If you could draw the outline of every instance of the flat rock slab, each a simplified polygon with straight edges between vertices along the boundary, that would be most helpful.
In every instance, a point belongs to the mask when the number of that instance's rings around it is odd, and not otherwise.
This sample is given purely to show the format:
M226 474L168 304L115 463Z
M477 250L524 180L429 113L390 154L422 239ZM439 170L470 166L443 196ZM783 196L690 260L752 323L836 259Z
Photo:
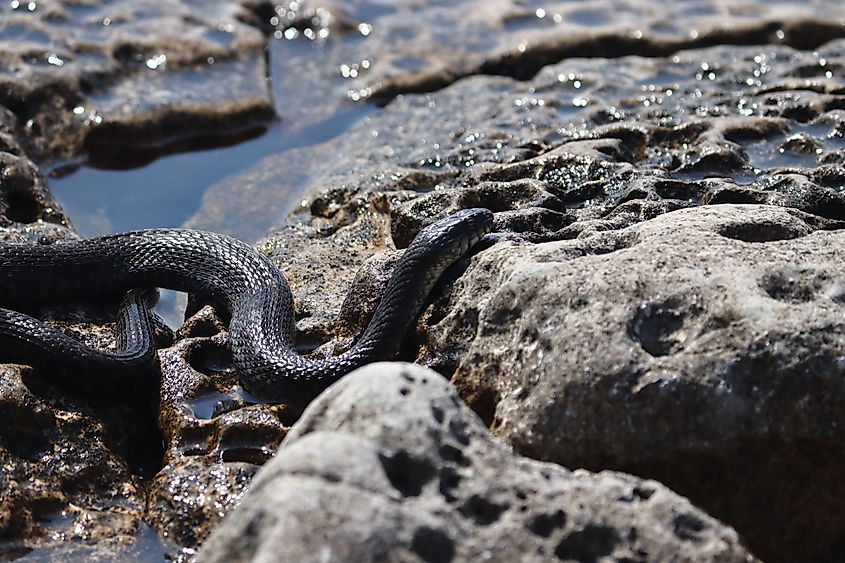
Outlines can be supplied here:
M503 75L528 80L542 67L572 57L618 57L624 55L668 56L680 50L718 44L749 44L782 43L808 50L845 33L842 24L845 13L837 0L782 3L746 0L735 6L704 0L668 3L657 0L584 0L577 2L562 0L461 0L426 3L408 0L385 4L328 0L285 2L276 7L278 36L289 39L326 37L330 34L355 33L360 39L339 54L339 70L347 82L347 96L354 100L370 97L388 98L401 93L435 91L457 80L473 74Z
M84 149L96 164L128 166L129 148L197 135L222 135L272 118L275 114L265 80L264 41L257 15L237 2L204 2L201 6L186 2L161 2L157 0L104 2L55 1L47 2L6 2L0 9L0 105L9 108L18 119L17 130L30 157L37 160L75 157Z
M842 540L842 442L845 423L845 272L845 232L817 230L812 217L794 210L758 205L718 205L679 210L622 230L594 233L575 240L533 245L503 242L477 255L456 285L445 318L427 317L421 362L447 369L459 357L453 380L463 397L483 416L495 435L530 457L555 461L569 467L616 468L660 479L725 521L735 524L762 557L832 557Z
M603 557L649 561L673 559L711 561L745 561L751 559L734 532L658 483L613 472L570 471L556 465L519 458L489 436L479 419L463 405L447 381L431 370L407 364L383 363L359 369L318 398L292 429L276 457L259 472L241 504L210 537L199 554L199 561L289 560L294 561L439 561L596 560Z

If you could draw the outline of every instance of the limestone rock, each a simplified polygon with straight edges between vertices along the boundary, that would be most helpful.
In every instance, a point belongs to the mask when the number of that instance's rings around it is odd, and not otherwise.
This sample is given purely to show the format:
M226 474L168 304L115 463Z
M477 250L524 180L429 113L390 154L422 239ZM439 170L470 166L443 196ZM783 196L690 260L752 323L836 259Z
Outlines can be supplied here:
M390 247L387 237L399 248L429 222L464 207L487 207L496 212L496 227L510 240L482 253L471 268L459 263L434 292L433 305L404 345L402 359L422 361L457 382L463 395L498 435L526 454L576 467L619 469L662 480L741 532L757 555L774 560L835 554L843 541L844 520L837 515L845 493L836 478L845 460L838 445L839 406L836 389L841 327L837 314L836 233L845 220L841 101L844 42L837 39L810 53L784 47L721 47L680 52L671 58L571 59L545 68L525 83L504 77L472 76L428 96L402 96L342 138L314 150L327 156L322 170L312 176L308 200L260 245L291 278L298 305L298 326L327 348L343 346L365 321L368 304L353 293L350 306L342 305L359 262L371 288L384 277L383 261L369 257ZM717 205L720 213L759 213L722 232L714 222L688 244L668 236L715 212L690 209ZM673 278L675 263L707 280L699 267L712 262L726 289L710 287L695 278ZM604 265L628 276L617 306L599 299L616 295L617 286L597 278ZM667 239L653 248L639 244L639 236L661 225ZM735 304L715 312L699 286ZM321 268L341 275L316 274L306 257L313 249L320 253ZM616 316L585 321L580 311L599 314L603 305ZM718 247L741 253L735 262L712 255ZM737 207L718 204L776 205L791 211ZM563 293L555 291L558 265L564 263ZM496 295L495 315L479 317ZM358 326L335 328L337 314ZM749 277L741 288L732 284L742 271ZM707 346L692 356L686 345ZM683 395L686 410L673 406ZM549 318L550 326L528 323ZM702 381L683 383L695 373ZM554 420L563 411L567 425Z
M292 429L275 458L260 471L240 505L202 547L199 561L245 561L267 559L298 561L468 561L595 560L603 557L655 561L660 560L745 561L750 559L734 531L716 521L658 483L611 472L570 471L553 464L533 461L515 456L489 436L478 418L461 403L450 384L434 372L414 365L382 363L359 369L319 397Z
M463 396L491 427L494 434L523 454L573 467L616 468L659 479L723 520L737 526L760 557L831 557L838 550L845 525L837 508L845 498L838 476L844 460L840 444L845 423L845 318L843 314L845 233L815 228L813 217L790 209L751 205L716 205L672 212L621 230L587 234L575 240L532 245L503 242L479 253L455 285L444 316L433 313L421 323L425 333L420 361L450 375Z

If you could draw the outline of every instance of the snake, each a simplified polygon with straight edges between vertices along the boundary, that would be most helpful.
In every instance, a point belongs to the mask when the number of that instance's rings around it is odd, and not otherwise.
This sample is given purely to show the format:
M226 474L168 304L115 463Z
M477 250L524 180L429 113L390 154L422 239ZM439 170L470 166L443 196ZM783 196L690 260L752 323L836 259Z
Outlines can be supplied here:
M222 234L190 229L147 229L47 244L0 243L0 343L0 359L28 362L57 357L65 362L127 368L148 362L154 354L148 309L151 299L141 288L164 288L202 296L221 306L229 318L228 332L234 367L242 387L261 401L276 402L313 398L337 379L366 364L396 357L404 336L416 321L433 287L446 269L463 256L493 228L493 213L485 208L462 209L421 229L398 260L369 323L353 346L339 356L304 357L294 349L295 327L293 295L284 275L269 258L242 241ZM14 309L22 305L97 297L126 293L117 324L117 348L113 353L88 347L64 333Z

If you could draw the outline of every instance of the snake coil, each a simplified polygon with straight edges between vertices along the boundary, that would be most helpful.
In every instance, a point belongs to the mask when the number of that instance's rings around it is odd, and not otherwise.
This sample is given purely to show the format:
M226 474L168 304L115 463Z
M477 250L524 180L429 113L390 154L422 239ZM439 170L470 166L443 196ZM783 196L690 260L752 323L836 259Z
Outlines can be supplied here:
M0 309L0 360L34 362L41 354L69 361L119 367L148 362L154 352L144 293L130 291L137 288L158 287L207 296L224 306L231 316L229 331L235 368L245 389L264 400L274 401L313 396L343 375L369 362L394 358L403 337L415 321L429 293L443 271L491 230L493 217L489 209L462 210L421 230L400 258L368 327L353 348L338 356L319 359L301 357L294 349L294 310L292 294L285 278L270 260L242 242L220 234L186 229L151 229L46 245L0 243L0 305L8 307L35 302L56 301L128 291L119 322L119 350L114 354L94 350L28 316L9 309Z

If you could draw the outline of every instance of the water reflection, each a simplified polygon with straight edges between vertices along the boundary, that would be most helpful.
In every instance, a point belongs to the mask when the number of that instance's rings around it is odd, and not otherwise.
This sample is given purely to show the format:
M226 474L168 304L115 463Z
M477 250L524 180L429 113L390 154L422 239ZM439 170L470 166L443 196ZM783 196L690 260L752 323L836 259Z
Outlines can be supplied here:
M111 170L82 166L76 171L63 177L50 179L50 185L53 193L72 220L78 232L85 237L136 229L163 227L179 227L197 210L205 190L228 175L242 171L269 154L279 151L283 145L281 127L273 123L262 136L233 146L208 150L181 153L157 159L142 167L126 170Z

